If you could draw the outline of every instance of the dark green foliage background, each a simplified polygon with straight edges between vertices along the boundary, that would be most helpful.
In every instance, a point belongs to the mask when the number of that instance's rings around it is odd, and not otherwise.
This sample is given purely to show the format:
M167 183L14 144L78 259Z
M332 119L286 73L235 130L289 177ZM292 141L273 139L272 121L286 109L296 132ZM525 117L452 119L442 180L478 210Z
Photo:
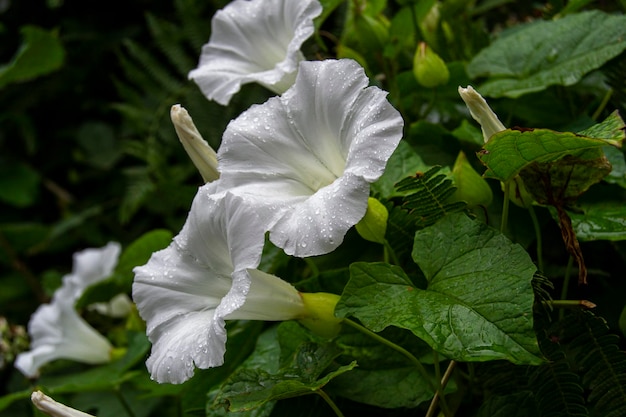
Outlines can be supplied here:
M8 65L24 42L22 28L29 24L50 32L60 43L65 53L60 67L32 79L10 82L0 88L0 313L11 325L24 326L39 304L46 301L71 268L72 253L118 240L125 248L150 230L163 229L178 233L201 179L180 145L169 118L170 105L180 103L187 108L206 140L216 149L227 123L252 104L264 102L272 94L256 85L244 86L226 108L206 100L186 75L197 63L200 49L210 36L210 17L228 1L179 0L86 2L81 0L11 1L0 14L0 62ZM391 16L389 35L377 49L368 47L375 40L362 24L345 18L351 13L346 3L326 0L325 6L338 5L323 23L320 33L332 34L305 43L304 52L310 58L350 56L352 50L375 79L404 117L406 157L392 168L400 179L434 165L452 165L460 149L473 156L480 148L481 137L457 93L457 86L484 82L483 73L471 80L466 69L469 61L499 36L513 33L522 22L592 9L624 13L625 2L573 1L516 2L443 0L440 15L447 26L435 29L433 47L447 63L451 76L449 83L432 90L417 85L411 71L413 45L430 35L411 30L410 1L370 2L370 13ZM563 315L537 307L536 329L543 353L554 362L534 367L489 362L462 367L455 382L458 416L567 415L620 416L626 403L625 318L620 319L626 300L626 245L623 239L601 240L591 238L581 242L589 273L589 286L570 286L564 298L592 300L597 306L593 313L567 312ZM123 361L95 369L62 363L77 373L74 385L67 381L47 380L59 398L103 416L130 415L128 409L119 409L121 395L137 417L169 415L224 415L207 406L207 399L221 398L214 390L249 356L266 327L259 323L232 323L225 367L199 373L185 386L156 386L141 369L150 346L140 330L119 336L130 348ZM516 97L488 98L506 126L538 127L578 133L617 109L626 117L626 56L623 52L571 86L548 84L544 90ZM316 271L303 261L266 253L263 266L280 276L291 277L301 290L341 292L348 279L347 261L361 261L379 249L373 244L363 244L352 231L337 252L315 259ZM384 202L390 211L388 239L402 260L410 259L411 249L403 242L444 215L464 209L457 201L417 223L398 207L418 210L422 198L410 199L385 176L373 189L373 194L391 196ZM548 209L536 208L544 239L545 284L534 283L555 299L561 295L568 259L556 224ZM597 185L579 200L582 208L602 204L623 215L615 206L626 203L626 168L621 151L616 151L613 178ZM316 395L286 399L244 415L328 415L327 405ZM527 211L511 206L507 235L534 257L537 245ZM424 415L424 403L417 409L384 409L339 397L336 403L346 416L378 415L383 416ZM29 383L9 364L0 370L0 396L29 389ZM474 211L474 215L498 226L502 201L499 183L493 180L494 202L485 212ZM0 414L25 417L34 413L23 397ZM339 360L340 374L352 363L335 346L311 345ZM386 331L393 339L404 340L414 335L395 329ZM406 271L415 282L422 279L416 265ZM480 173L484 171L476 157L471 162ZM310 386L317 386L318 373L314 374ZM350 382L349 371L338 379ZM552 400L562 393L563 404ZM603 103L607 90L615 92Z

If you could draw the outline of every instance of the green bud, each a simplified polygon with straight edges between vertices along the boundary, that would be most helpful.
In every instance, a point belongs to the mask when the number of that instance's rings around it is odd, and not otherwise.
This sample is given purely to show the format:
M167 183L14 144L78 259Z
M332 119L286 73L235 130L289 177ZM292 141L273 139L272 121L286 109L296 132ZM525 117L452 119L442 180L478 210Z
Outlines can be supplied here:
M433 88L437 86L446 84L448 82L450 74L444 61L424 42L420 42L414 56L413 67L413 72L416 79L420 85L429 88Z
M307 313L305 317L299 320L300 323L316 334L323 337L331 338L337 335L341 329L341 319L334 316L334 310L340 298L338 295L329 293L321 293L300 293L305 308Z
M453 197L459 200L466 201L470 207L481 206L487 206L491 203L493 196L492 190L485 179L481 175L477 173L469 162L464 152L460 151L453 167L452 173L457 189Z
M382 244L385 242L385 238L388 216L388 212L385 206L379 201L373 197L369 197L367 210L364 217L356 225L356 229L360 236L369 241Z

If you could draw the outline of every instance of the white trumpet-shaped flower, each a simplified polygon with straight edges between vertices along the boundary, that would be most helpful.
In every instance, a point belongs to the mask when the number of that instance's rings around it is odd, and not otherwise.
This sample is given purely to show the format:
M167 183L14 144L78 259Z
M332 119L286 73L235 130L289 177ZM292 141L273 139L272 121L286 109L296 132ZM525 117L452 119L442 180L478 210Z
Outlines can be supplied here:
M313 19L321 14L322 8L318 0L235 0L214 15L212 22L212 32L209 42L203 46L198 67L189 73L189 78L196 82L206 97L225 106L243 84L256 82L279 94L288 89L294 82L299 62L304 59L300 49L304 41L314 33Z
M72 272L63 278L63 286L68 288L75 302L84 292L86 288L103 280L111 276L117 264L121 249L121 245L116 242L110 242L102 248L91 248L75 253L73 257L73 265ZM130 312L132 303L126 294L118 294L109 302L96 303L88 307L97 311L102 314L114 317L124 317Z
M152 345L151 354L146 364L152 378L159 382L181 383L193 376L194 366L203 369L223 365L226 337L225 319L278 320L296 319L305 316L305 307L300 295L294 287L279 278L256 269L259 263L264 242L264 227L259 218L242 199L229 193L216 194L214 182L200 188L183 229L166 249L154 253L146 265L134 269L133 297L140 314L147 323L147 333Z
M31 338L31 350L19 354L15 362L15 367L28 377L34 377L38 375L40 367L54 360L61 359L67 359L90 364L105 363L109 361L112 347L109 341L88 324L78 313L74 308L74 299L72 291L69 287L65 286L57 290L50 304L41 305L33 315L27 328Z
M387 162L402 137L403 121L398 111L393 108L386 98L387 93L376 87L368 87L369 80L361 66L354 61L345 59L301 63L296 83L280 97L275 97L260 105L253 106L228 125L218 155L220 173L219 187L249 199L268 221L271 241L288 254L303 257L323 254L334 250L343 240L345 233L363 217L367 208L370 184L383 174Z

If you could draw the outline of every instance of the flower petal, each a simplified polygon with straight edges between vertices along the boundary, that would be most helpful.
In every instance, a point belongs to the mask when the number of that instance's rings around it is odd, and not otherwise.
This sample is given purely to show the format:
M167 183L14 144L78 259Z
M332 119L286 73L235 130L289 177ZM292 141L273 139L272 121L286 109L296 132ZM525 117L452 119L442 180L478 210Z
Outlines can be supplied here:
M31 350L19 354L14 366L27 376L32 377L37 375L41 366L54 360L63 358L91 364L104 363L110 361L110 351L112 347L109 342L78 315L71 303L58 302L57 298L50 304L41 305L33 315L29 323L29 333L31 337Z
M210 40L203 48L199 66L189 73L189 78L194 80L208 98L225 106L243 83L257 82L278 93L285 91L294 81L298 62L303 59L300 49L302 43L314 33L313 19L321 14L322 8L317 0L235 0L223 9L217 12L212 20L212 32Z
M67 275L63 279L63 286L68 286L72 288L74 300L78 299L82 294L86 288L110 276L116 267L121 250L121 245L116 242L110 242L102 248L91 248L78 252L73 255L73 264L72 273Z
M291 292L284 290L263 289L267 282L253 283L249 270L258 267L264 243L264 231L266 227L244 202L242 198L228 193L216 194L215 189L219 180L200 188L195 198L188 218L181 232L167 248L153 254L147 264L134 269L133 296L140 314L147 321L147 334L153 346L147 365L153 378L159 382L181 383L192 376L194 367L205 368L222 365L225 349L226 335L224 318L249 303L246 298L252 290L261 294L269 293L274 296L287 297L292 300L300 301L296 290L276 277L273 287L282 288L287 285ZM265 313L267 317L277 319L293 318L293 309L283 312L276 311L276 306L284 305L285 301L269 299L261 307L270 307L274 312ZM248 319L256 319L259 315L249 316L245 310L238 315ZM258 310L253 301L252 311Z
M345 233L364 216L367 209L367 201L369 194L369 184L362 178L350 173L346 173L330 185L321 189L306 200L288 207L281 211L282 215L270 229L270 240L288 254L300 255L329 253L342 243Z
M219 188L243 196L254 203L263 215L270 215L270 239L291 255L300 256L320 255L331 251L341 243L348 228L357 223L365 212L369 190L368 184L378 179L384 171L387 161L397 146L402 136L403 122L400 115L387 100L385 92L375 87L367 87L369 81L361 67L353 60L326 60L315 62L301 62L296 84L282 96L269 99L266 103L252 107L228 125L218 155L221 174ZM346 204L339 212L335 211L340 204Z

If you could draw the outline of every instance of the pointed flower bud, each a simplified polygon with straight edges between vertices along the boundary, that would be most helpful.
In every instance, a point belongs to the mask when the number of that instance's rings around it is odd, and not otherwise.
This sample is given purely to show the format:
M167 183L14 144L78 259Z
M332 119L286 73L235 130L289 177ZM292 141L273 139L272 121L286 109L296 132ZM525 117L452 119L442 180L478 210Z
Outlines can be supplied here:
M480 124L483 134L484 142L486 143L492 135L501 131L506 130L505 126L501 123L497 116L489 106L484 98L471 86L464 88L459 86L458 91L461 97L467 106L472 117Z
M481 125L484 141L485 143L496 133L506 130L506 128L500 121L497 116L489 106L484 98L471 86L464 88L459 86L458 91L461 97L466 104L473 118ZM511 180L511 191L508 198L515 204L524 208L528 208L535 200L526 189L521 177L517 176ZM505 184L502 184L503 189Z
M34 391L31 396L31 400L37 408L46 414L52 417L94 417L94 416L77 410L58 402L47 396L40 391Z
M205 183L213 181L219 178L219 173L217 167L218 162L216 153L202 137L185 108L177 104L172 106L170 115L179 139L190 158L202 176Z
M428 46L425 42L420 42L414 56L413 67L413 72L416 79L420 85L429 88L433 88L447 83L450 75L446 65L439 55L430 48Z

